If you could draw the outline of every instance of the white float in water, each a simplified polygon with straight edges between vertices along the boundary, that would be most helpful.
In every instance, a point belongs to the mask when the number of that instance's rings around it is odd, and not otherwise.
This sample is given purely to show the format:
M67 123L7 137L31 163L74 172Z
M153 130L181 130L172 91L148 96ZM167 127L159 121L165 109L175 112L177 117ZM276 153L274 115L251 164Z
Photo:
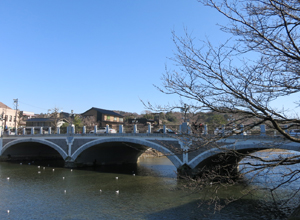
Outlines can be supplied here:
M10 212L10 210L7 210L8 215Z
M101 188L100 190L100 194L102 192Z
M52 170L55 171L55 169Z
M66 190L64 190L65 195L66 194Z
M22 163L19 164L22 165Z
M11 179L9 178L11 177L7 177L7 180Z
M42 171L38 171L38 174L42 173L40 172Z
M45 170L45 167L42 168Z
M135 176L135 174L132 175Z
M40 166L38 166L38 169L40 169Z
M119 194L119 190L118 191L117 189L116 194Z
M118 179L118 177L115 178Z
M71 173L73 171L71 168Z
M63 177L63 181L65 178L66 177Z

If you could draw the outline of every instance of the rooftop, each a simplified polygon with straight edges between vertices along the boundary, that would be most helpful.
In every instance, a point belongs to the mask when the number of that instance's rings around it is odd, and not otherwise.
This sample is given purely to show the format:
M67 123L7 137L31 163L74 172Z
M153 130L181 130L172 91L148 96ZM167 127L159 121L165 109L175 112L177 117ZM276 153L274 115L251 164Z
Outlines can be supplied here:
M2 108L11 109L11 108L1 102L0 103L0 108Z
M93 107L92 108L86 111L87 112L88 111L94 109L99 112L104 114L109 115L121 117L123 117L123 116L113 111L109 110L102 109ZM81 114L84 114L86 112L83 113Z

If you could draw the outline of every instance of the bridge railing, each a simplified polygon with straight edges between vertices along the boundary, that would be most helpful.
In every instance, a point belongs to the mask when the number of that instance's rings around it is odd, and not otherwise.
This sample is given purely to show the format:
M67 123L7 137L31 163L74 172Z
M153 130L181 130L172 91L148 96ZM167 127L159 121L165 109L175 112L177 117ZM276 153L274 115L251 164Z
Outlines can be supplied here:
M137 133L141 134L160 133L170 133L170 131L174 131L174 133L180 133L180 125L171 125L165 126L167 125L156 126L140 124L132 124L124 126L120 125L119 127L112 130L108 125L104 131L102 127L100 130L96 125L93 129L89 128L88 129L84 126L80 128L75 129L75 127L73 126L64 127L64 128L57 127L55 131L50 128L36 127L25 127L20 130L16 133L9 130L2 132L0 127L0 136L17 136L48 135L46 136L53 135L91 135L98 135L112 133Z
M165 133L169 133L170 129L176 133L179 133L180 127L180 125L160 125L152 126L152 124L149 128L149 125L141 124L128 124L123 126L123 131L122 133L163 133L165 126ZM118 129L117 132L121 134L120 129Z
M193 129L188 123L184 123L181 125L169 125L155 126L139 124L120 125L119 128L115 129L115 132L120 134L129 133L147 134L154 133L177 134L184 133L193 134L210 135L214 136L221 135L227 136L229 133L234 135L247 136L280 136L276 130L272 129L266 129L266 125L261 125L259 129L255 129L250 132L243 132L243 124L237 131L231 130L226 130L225 126L214 130L209 127L205 125L199 129ZM101 135L105 133L110 133L109 127L107 126L105 131L102 130L98 132L96 125L92 131L89 127L88 131L84 125L81 129L75 130L75 126L70 126L63 130L58 128L53 132L50 127L48 130L42 127L38 127L22 128L22 132L13 133L8 130L8 131L3 132L0 127L0 136L9 136L20 135L24 136L29 135L75 135Z

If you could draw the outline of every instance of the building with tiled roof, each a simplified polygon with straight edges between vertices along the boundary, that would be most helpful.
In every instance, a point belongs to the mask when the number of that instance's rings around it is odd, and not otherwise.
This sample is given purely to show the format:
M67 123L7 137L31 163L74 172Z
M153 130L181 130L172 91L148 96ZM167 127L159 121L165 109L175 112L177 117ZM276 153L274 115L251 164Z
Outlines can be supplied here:
M123 124L124 116L115 112L111 110L102 109L93 107L80 115L84 116L82 117L91 117L91 116L95 117L95 118L97 122L100 127L104 127L107 125L112 128L117 129L120 124Z
M26 121L26 126L27 128L34 127L42 127L46 129L50 128L48 127L54 127L52 126L56 125L56 127L60 127L68 120L64 119L46 118L31 118Z

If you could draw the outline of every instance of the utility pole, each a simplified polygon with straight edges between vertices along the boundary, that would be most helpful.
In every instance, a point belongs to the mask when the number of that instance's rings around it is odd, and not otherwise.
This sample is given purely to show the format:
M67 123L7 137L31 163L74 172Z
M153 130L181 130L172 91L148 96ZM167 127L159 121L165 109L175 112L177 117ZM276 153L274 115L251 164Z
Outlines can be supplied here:
M4 120L5 114L4 116L4 111L2 108L2 114L0 116L1 124L2 122L0 129L0 137L3 135L4 131Z
M15 135L17 135L17 118L18 104L18 99L13 99L14 101L15 106L16 110L15 115Z

